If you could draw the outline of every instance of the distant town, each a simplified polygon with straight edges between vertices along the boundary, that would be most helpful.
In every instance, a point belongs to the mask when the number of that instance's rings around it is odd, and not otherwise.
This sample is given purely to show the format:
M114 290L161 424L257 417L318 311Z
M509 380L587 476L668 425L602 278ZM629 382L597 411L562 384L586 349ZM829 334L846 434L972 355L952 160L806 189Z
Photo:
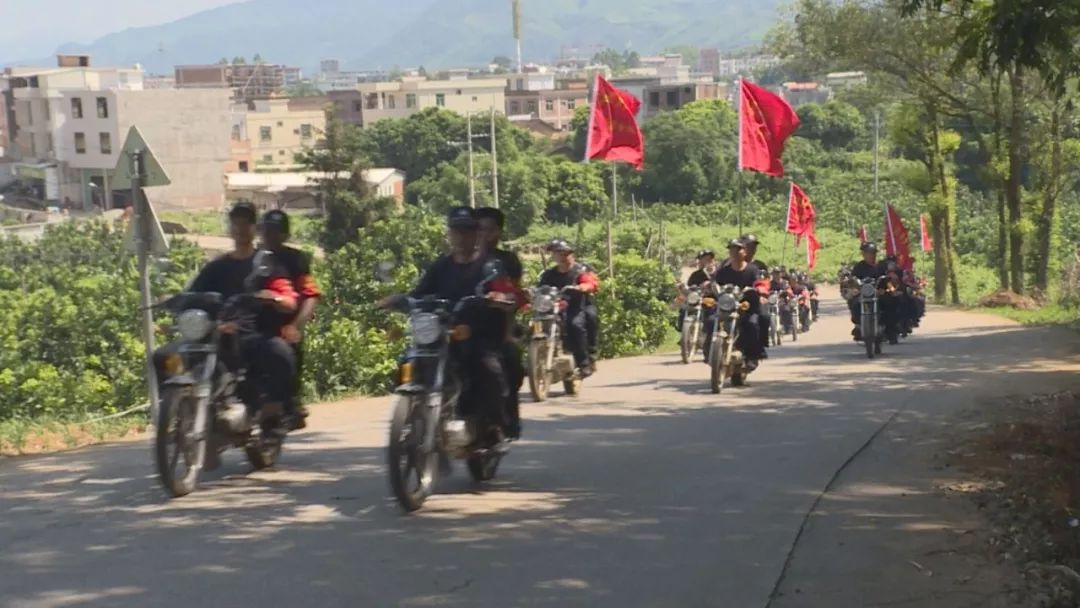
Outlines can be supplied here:
M363 128L382 120L404 118L429 108L443 108L464 115L504 114L513 123L543 137L565 137L577 108L588 105L594 76L599 73L641 100L640 119L705 99L732 100L736 78L778 66L778 57L751 54L725 59L717 49L701 49L695 59L682 54L639 56L607 51L613 65L571 55L549 64L522 63L499 57L489 66L429 73L423 68L388 71L346 71L336 59L322 60L318 74L307 76L297 67L239 58L206 65L177 65L172 75L149 75L140 67L98 66L86 55L58 55L54 66L11 67L0 73L0 191L6 206L88 212L127 208L130 204L130 186L112 179L127 131L137 125L173 182L150 193L151 201L161 209L219 208L236 200L251 200L262 206L308 206L314 199L314 185L294 159L301 150L321 146L329 108L343 123ZM863 72L829 74L822 82L784 82L770 87L794 106L828 100L836 89L865 81ZM393 166L370 170L363 178L382 195L403 198L407 175Z

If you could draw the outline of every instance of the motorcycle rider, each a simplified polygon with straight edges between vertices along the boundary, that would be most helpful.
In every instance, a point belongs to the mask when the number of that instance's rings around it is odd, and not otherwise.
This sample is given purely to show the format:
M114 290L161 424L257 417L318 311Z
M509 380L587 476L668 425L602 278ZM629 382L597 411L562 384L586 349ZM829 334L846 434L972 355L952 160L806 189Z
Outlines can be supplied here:
M680 295L684 297L690 288L695 287L699 287L708 281L715 270L715 253L711 250L703 250L698 253L696 260L698 268L690 274L685 285L680 285ZM682 331L686 313L685 307L681 307L679 313L676 328L677 331Z
M502 363L504 334L486 310L465 310L460 321L471 328L471 339L462 361L463 371L470 379L470 392L462 401L466 408L477 407L482 408L493 425L487 430L500 442L507 427L506 405L509 391L507 377ZM431 296L456 302L473 295L483 279L483 265L488 258L478 253L479 224L472 208L458 206L451 209L447 217L449 253L440 256L433 262L409 295L414 298ZM493 287L489 291L489 297L494 302L500 301L498 294L503 291ZM386 298L379 305L386 307L392 298Z
M872 241L861 244L860 250L864 259L854 265L851 270L851 276L860 281L867 279L879 279L887 274L886 264L877 262L877 247ZM847 301L851 315L851 320L855 327L852 332L855 341L861 341L861 305L860 298L856 295ZM882 320L888 335L893 336L891 329L893 320L891 299L887 294L879 299L879 304Z
M815 283L809 275L802 273L802 281L804 285L809 293L811 310L811 320L816 323L818 319L819 303L819 299L820 295Z
M564 239L554 239L547 245L547 250L553 254L556 264L541 275L538 283L560 289L568 287L570 291L566 294L567 306L563 313L564 317L564 343L566 350L572 353L577 372L582 380L593 373L595 364L590 343L589 320L587 316L587 308L592 307L595 314L595 306L591 300L599 286L599 279L587 266L576 261L573 247Z
M525 371L522 361L522 354L518 343L515 339L516 328L513 310L501 311L495 320L504 336L502 344L503 364L508 383L507 416L508 420L507 435L513 439L519 439L521 435L520 406L519 393L525 377ZM500 209L485 207L476 211L479 228L481 256L490 256L499 260L521 303L525 302L525 295L522 290L523 268L520 258L513 252L499 248L505 225L505 215Z
M748 306L739 318L740 326L739 338L736 346L743 355L747 371L752 372L765 355L761 340L761 299L758 295L751 295L743 300ZM755 287L760 277L760 268L747 260L747 249L741 239L733 239L728 243L729 259L714 275L711 282L717 286L732 285L744 289ZM714 312L706 323L704 352L708 363L717 316Z
M322 295L312 276L310 261L307 255L302 251L286 244L290 235L290 218L284 210L276 209L264 213L261 224L261 245L273 253L275 262L284 269L298 294L298 309L286 322L282 327L281 336L293 349L296 365L296 381L291 409L295 415L294 424L298 430L306 427L307 409L300 401L302 377L303 345L304 332L307 324L313 318L317 302Z
M226 310L219 330L222 334L234 336L238 343L240 356L247 369L247 381L240 388L242 400L249 405L259 401L250 394L256 390L264 394L260 404L264 411L271 415L288 411L295 389L296 362L293 350L281 336L283 327L296 312L298 295L284 268L274 260L269 276L259 278L256 296L268 304L258 310ZM257 211L251 203L241 202L233 206L228 214L230 234L234 243L234 249L210 262L203 268L188 287L187 292L218 292L226 300L235 295L247 293L252 286L245 284L253 272ZM176 352L177 344L160 347L153 356L160 382L164 376L163 371L167 357ZM207 471L219 465L216 452L210 449L207 453Z

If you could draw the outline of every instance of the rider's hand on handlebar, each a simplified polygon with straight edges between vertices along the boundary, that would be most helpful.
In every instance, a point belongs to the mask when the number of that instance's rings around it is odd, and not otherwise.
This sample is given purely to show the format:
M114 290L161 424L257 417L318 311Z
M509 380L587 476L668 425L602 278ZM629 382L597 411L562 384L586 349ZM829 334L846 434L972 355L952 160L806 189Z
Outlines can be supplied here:
M228 335L233 335L237 333L239 329L238 323L233 322L221 322L218 327L220 333Z

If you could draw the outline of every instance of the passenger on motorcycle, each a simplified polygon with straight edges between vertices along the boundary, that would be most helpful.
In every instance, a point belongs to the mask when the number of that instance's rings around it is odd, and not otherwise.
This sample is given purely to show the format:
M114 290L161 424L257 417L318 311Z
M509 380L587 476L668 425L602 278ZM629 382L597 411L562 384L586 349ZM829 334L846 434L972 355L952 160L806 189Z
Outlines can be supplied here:
M679 285L680 297L680 304L691 287L699 287L708 281L715 271L715 253L711 250L703 250L698 253L696 260L698 268L691 273L684 285ZM680 307L676 329L681 332L685 319L686 312L684 307Z
M748 306L739 319L740 325L739 339L736 344L744 358L748 372L753 371L765 354L761 339L761 319L762 299L760 293L751 295L743 300ZM750 263L747 259L746 245L739 239L733 239L728 244L729 259L714 275L711 282L714 286L733 285L742 289L753 288L758 284L761 273L760 268ZM705 340L704 351L707 363L716 326L716 317L714 312L707 319L705 325Z
M322 295L312 276L309 257L304 252L286 244L290 235L290 226L289 217L285 211L276 209L264 213L261 224L261 237L262 247L274 253L274 261L284 269L298 294L298 307L296 313L286 320L281 332L281 337L291 345L295 357L296 377L292 408L296 415L294 423L298 429L306 427L307 410L300 401L302 374L303 348L303 337L307 323L313 318L317 301Z
M469 381L469 389L463 399L463 413L472 408L483 408L484 417L494 424L488 431L501 439L508 426L506 407L509 391L509 385L503 363L504 328L495 321L497 312L490 307L465 310L457 321L470 327L470 337L466 342L454 343L462 348L457 354L465 376ZM479 225L474 211L467 207L455 207L449 211L447 222L450 251L436 259L421 278L417 286L409 295L414 298L429 296L456 302L475 294L476 287L483 281L483 266L488 257L478 254ZM512 306L514 301L511 287L494 285L488 286L488 295L493 303L506 302ZM391 298L387 298L381 305L386 306Z
M521 436L520 406L519 395L525 376L521 350L516 339L517 329L513 310L496 311L494 322L503 335L502 348L504 370L507 376L508 388L507 413L508 421L507 433L510 438L517 439ZM487 207L476 210L476 216L479 222L481 257L493 257L499 260L516 294L518 303L524 303L526 297L522 289L523 267L519 257L513 252L499 248L505 225L505 215L498 209Z
M298 296L286 270L275 261L269 276L260 279L261 284L254 286L258 298L267 304L259 309L231 309L224 312L220 333L235 337L241 361L231 361L227 356L223 360L232 368L244 367L247 371L245 383L238 390L241 399L248 405L259 404L267 412L290 412L296 385L296 364L293 350L282 337L282 330L296 314ZM235 249L206 264L187 288L189 292L218 293L226 300L233 296L249 292L253 286L245 284L253 273L257 212L251 203L237 203L229 212L229 228ZM166 377L166 361L178 346L174 344L159 348L153 356L159 383ZM217 466L216 452L208 451L207 471Z
M567 306L563 312L564 324L564 348L572 354L577 372L583 380L593 373L595 366L589 335L596 336L596 329L590 332L590 308L592 311L594 324L596 310L592 298L599 286L598 277L584 264L577 262L572 246L566 241L561 239L554 239L547 245L547 250L552 253L556 264L541 275L538 284L551 286L560 289L568 287L570 291L566 294Z

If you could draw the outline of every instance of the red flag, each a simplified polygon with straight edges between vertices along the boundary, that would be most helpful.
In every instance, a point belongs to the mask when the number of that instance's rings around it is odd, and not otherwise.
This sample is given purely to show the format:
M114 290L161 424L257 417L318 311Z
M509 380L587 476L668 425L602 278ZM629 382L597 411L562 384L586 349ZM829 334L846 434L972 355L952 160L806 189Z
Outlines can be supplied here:
M816 260L817 252L821 247L820 243L813 232L811 232L805 236L807 236L807 263L808 269L813 269L816 265Z
M631 94L615 87L598 74L596 78L593 102L590 114L588 138L585 155L585 160L599 159L609 161L624 161L639 170L643 169L643 138L636 120L636 115L641 104L639 100Z
M868 242L868 229L866 225L862 225L858 232L858 236L861 244Z
M796 235L796 245L798 245L802 237L814 231L816 213L810 199L798 185L792 182L789 197L789 205L786 228L788 232Z
M781 159L786 139L800 126L798 116L787 102L780 97L743 79L740 86L740 97L739 170L751 170L777 177L783 176L784 171Z
M913 270L913 260L911 254L910 239L909 234L899 215L891 205L886 204L885 237L887 254L896 257L900 267L905 270Z
M921 214L920 219L921 245L923 252L929 252L933 250L933 245L930 234L928 230L927 214Z

